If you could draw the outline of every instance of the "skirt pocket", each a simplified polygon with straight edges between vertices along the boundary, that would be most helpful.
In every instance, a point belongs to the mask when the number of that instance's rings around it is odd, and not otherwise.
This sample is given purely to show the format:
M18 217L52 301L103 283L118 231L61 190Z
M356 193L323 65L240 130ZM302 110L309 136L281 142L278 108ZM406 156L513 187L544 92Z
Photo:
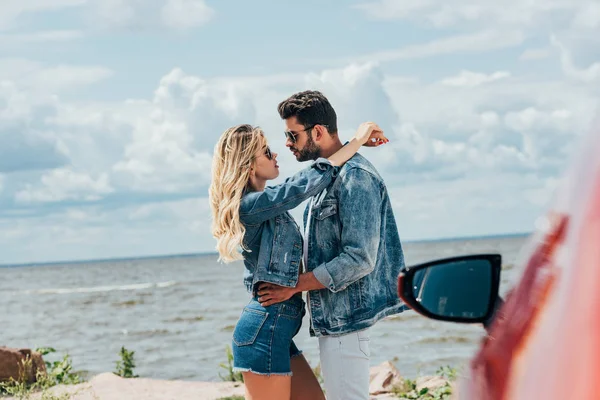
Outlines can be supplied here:
M243 312L235 328L233 335L233 342L238 346L246 346L254 343L262 327L268 316L267 312L251 309L246 307Z

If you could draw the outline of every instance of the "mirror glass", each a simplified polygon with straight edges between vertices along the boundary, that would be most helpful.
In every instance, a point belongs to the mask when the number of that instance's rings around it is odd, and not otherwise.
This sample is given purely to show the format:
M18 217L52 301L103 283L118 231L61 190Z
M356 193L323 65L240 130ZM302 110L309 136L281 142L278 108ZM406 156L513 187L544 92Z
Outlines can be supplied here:
M475 319L484 317L489 309L490 303L493 275L493 269L491 263L483 258L440 263L416 271L412 280L414 298L429 312L438 316L450 318L454 317Z

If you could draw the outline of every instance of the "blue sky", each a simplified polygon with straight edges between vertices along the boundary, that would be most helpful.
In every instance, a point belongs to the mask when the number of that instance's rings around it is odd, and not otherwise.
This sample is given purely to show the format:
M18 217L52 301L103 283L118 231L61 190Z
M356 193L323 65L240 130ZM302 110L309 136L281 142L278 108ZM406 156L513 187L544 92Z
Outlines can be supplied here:
M588 131L597 112L600 89L600 3L592 0L550 0L545 2L462 0L392 0L275 2L271 1L147 0L4 0L0 5L0 264L213 251L207 195L212 149L221 131L241 122L262 125L279 157L283 178L302 168L286 150L276 104L293 92L310 88L324 91L338 112L341 137L349 137L360 122L372 119L384 127L392 142L381 149L367 149L362 153L374 162L388 184L401 235L406 240L512 233L532 230L572 156L580 137Z

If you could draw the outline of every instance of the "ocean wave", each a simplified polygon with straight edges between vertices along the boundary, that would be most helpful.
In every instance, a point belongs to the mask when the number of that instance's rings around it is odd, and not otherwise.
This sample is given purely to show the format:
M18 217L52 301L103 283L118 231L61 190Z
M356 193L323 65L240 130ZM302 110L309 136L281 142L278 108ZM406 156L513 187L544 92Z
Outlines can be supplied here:
M17 292L21 294L60 294L58 295L66 294L97 293L119 291L127 291L148 289L155 288L168 288L179 283L175 281L169 281L165 282L161 282L155 283L151 282L145 283L122 285L89 287L69 288L57 288L37 289Z
M437 336L435 337L429 337L423 338L417 341L417 343L422 344L433 344L454 343L458 344L467 343L476 343L476 339L462 336Z

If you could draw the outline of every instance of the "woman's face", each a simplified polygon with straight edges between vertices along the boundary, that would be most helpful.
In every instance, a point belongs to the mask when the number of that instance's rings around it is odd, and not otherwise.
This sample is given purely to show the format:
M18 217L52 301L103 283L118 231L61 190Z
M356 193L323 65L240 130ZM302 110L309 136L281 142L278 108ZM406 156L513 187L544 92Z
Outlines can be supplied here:
M279 175L279 167L277 163L277 153L271 152L270 148L266 144L255 156L254 175L257 180L263 180L265 181L277 178Z

